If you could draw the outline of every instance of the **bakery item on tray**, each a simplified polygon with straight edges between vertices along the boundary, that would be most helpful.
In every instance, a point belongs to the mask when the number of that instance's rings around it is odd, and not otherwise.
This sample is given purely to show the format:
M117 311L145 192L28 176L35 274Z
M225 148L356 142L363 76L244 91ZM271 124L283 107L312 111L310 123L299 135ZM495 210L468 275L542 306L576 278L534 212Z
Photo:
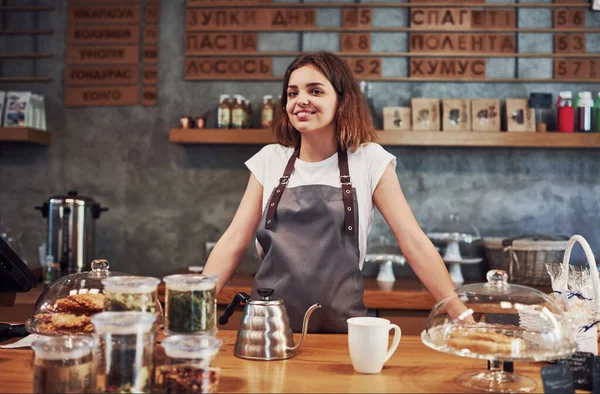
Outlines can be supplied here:
M105 296L97 293L91 294L74 294L58 299L55 304L47 307L43 313L39 313L34 316L36 331L43 334L64 334L87 333L93 332L93 325L90 320L90 316L103 311L104 300Z
M495 332L481 331L477 331L464 329L452 331L447 342L448 347L460 350L466 349L473 353L486 354L494 354L506 356L522 352L526 350L526 344L524 340Z

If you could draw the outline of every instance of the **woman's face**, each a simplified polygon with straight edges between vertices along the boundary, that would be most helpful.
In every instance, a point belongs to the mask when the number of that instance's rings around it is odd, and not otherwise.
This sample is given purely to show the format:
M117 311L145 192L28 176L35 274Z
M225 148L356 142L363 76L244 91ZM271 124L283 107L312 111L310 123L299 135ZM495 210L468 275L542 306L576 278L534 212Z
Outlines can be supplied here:
M338 103L338 99L335 90L326 77L311 65L306 65L293 71L288 82L286 111L293 126L301 133L307 133L327 131L332 131L336 128L334 121Z

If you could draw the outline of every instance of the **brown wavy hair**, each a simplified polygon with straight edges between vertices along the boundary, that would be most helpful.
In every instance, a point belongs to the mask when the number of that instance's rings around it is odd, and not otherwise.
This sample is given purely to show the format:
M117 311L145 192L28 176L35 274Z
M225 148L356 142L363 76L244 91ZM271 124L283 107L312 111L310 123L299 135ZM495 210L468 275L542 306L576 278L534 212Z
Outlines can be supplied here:
M275 120L271 129L278 143L287 147L298 147L300 143L300 134L293 126L290 121L286 110L287 100L287 91L290 77L293 71L307 65L312 65L328 79L337 93L338 99L338 107L334 118L338 143L343 150L355 151L362 144L375 141L377 135L370 112L365 99L348 65L340 57L325 51L301 54L288 67L284 75L283 84L283 91L279 108L275 115Z

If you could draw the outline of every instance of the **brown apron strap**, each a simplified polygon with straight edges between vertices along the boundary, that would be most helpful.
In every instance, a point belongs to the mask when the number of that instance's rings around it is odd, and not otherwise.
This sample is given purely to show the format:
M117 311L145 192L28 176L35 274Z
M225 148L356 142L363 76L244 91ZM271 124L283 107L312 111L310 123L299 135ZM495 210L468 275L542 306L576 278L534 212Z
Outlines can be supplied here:
M352 235L356 232L355 219L353 209L353 192L348 164L347 152L341 149L338 149L338 163L340 174L340 179L342 188L345 219L344 232L348 235Z
M349 173L348 161L347 156L347 152L340 149L338 151L338 163L342 188L345 219L344 232L349 235L353 235L356 231L355 226L355 222L353 209L353 194L351 180ZM273 192L267 211L265 222L265 229L272 229L275 225L275 215L279 202L293 171L295 162L299 155L299 149L296 149L290 158L286 166L283 176L279 179L279 184Z
M279 202L284 191L286 187L290 177L294 169L295 162L299 155L299 147L293 153L288 162L284 171L283 175L280 179L277 187L273 192L267 211L265 222L265 228L270 229L274 227L275 223L275 215Z

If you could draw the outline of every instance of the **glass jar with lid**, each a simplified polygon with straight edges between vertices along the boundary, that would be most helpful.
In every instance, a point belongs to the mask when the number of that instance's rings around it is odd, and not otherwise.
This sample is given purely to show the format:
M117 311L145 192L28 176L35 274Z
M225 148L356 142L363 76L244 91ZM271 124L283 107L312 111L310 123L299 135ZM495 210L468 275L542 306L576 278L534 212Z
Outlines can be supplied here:
M109 263L105 260L94 260L91 264L91 271L87 271L69 275L61 278L45 289L37 300L33 317L27 321L26 328L31 333L46 335L91 335L93 331L93 326L90 320L91 316L104 310L104 304L105 300L103 280L109 277L125 275L122 273L109 271Z
M95 378L95 366L93 352L96 342L92 337L74 336L46 336L35 340L31 346L34 352L33 372L33 393L96 393Z
M185 274L167 276L163 279L166 284L166 306L165 331L167 335L176 334L197 334L202 333L215 335L217 331L216 316L217 309L216 298L216 289L217 277L210 275Z
M468 372L458 376L458 381L466 387L480 391L504 392L509 391L527 392L536 389L536 384L533 379L503 371L501 363L507 361L548 361L568 357L576 351L576 346L569 326L561 307L549 296L533 288L507 283L508 275L502 270L492 270L487 273L487 283L470 284L457 288L454 294L437 302L429 315L426 328L420 335L424 344L438 351L453 354L458 356L490 360L492 366L490 370L479 372Z
M165 393L206 393L217 392L218 386L220 369L216 366L216 360L222 341L213 335L172 335L163 340L162 345L165 351L165 364L158 369L157 384L161 391Z
M95 328L95 335L98 341L98 363L97 390L103 392L117 393L130 392L150 392L154 382L154 355L155 333L153 326L155 319L155 315L149 312L125 311L127 312L103 312L92 317L92 322Z
M105 279L102 281L105 291L105 295L104 310L108 312L136 311L153 313L156 317L156 324L162 324L162 308L157 296L157 287L161 280L153 277L129 276L118 276Z

